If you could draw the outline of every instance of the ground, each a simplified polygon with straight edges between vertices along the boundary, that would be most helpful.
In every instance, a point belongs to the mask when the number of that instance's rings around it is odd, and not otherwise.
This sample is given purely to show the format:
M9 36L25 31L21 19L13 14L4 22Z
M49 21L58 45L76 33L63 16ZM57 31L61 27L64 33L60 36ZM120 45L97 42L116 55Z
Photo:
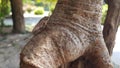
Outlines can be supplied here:
M0 68L19 68L19 54L24 45L26 44L29 38L27 38L32 36L29 34L11 34L9 35L3 36L1 37L0 35Z

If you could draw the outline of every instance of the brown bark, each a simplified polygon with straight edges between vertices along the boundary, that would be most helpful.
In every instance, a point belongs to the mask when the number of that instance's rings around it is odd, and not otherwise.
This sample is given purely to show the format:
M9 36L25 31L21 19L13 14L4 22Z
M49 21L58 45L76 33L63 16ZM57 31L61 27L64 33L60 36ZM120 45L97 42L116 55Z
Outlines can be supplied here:
M49 17L43 17L35 26L32 31L33 34L35 35L39 33L43 30L44 30L45 26L46 28L47 22L49 19Z
M108 53L108 51L104 42L100 23L101 11L102 0L62 0L58 0L55 10L52 15L47 22L47 24L45 28L39 33L35 35L34 36L26 45L22 51L20 55L20 60L21 60L20 64L20 68L59 68L62 64L63 68L65 63L65 67L74 68L113 68L111 64L110 57ZM73 61L76 61L76 63L74 62L67 65L66 64ZM77 66L80 60L80 64L82 64L84 65Z
M120 0L108 0L108 10L107 15L104 26L103 33L104 39L110 55L111 57L113 49L114 48L115 40L116 33L118 29L118 27L120 23Z
M21 33L25 32L25 27L23 13L23 8L22 10L23 5L22 4L22 0L10 0L11 4L12 12L13 26L13 32L16 33Z

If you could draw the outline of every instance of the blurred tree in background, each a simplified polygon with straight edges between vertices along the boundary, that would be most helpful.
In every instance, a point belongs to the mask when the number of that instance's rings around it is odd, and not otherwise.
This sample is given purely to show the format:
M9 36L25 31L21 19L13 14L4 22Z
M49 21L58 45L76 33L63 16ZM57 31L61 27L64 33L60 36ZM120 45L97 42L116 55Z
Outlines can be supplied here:
M23 12L23 5L22 0L10 0L12 13L13 27L13 28L12 32L15 33L24 33L25 31L25 26Z

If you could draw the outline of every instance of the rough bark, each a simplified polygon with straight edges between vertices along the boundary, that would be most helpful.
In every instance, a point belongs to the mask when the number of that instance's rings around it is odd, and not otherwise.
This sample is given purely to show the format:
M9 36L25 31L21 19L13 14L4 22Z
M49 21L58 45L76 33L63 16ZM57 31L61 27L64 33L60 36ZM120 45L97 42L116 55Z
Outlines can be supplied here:
M104 42L100 23L101 11L102 0L62 0L58 0L55 10L52 15L47 22L47 24L45 28L39 33L35 35L34 36L26 45L22 51L20 55L20 68L59 68L60 66L65 64L66 68L67 66L70 68L79 68L75 66L81 59L83 66L81 64L79 67L80 68L82 66L82 68L113 68L111 64L110 57L108 53L108 51ZM75 59L77 63L73 63L66 65L68 63L74 61ZM75 65L70 65L73 64Z
M107 15L104 26L103 33L104 39L110 55L111 57L113 49L114 48L115 40L116 33L118 29L118 27L120 23L120 0L108 0L108 10Z
M36 24L32 31L33 34L35 35L39 33L43 30L44 30L45 26L46 28L47 22L49 19L49 17L43 17L37 24L37 26Z
M24 22L23 11L22 6L23 6L22 4L22 0L10 0L11 4L12 12L13 26L13 32L16 33L21 33L25 32L25 26Z

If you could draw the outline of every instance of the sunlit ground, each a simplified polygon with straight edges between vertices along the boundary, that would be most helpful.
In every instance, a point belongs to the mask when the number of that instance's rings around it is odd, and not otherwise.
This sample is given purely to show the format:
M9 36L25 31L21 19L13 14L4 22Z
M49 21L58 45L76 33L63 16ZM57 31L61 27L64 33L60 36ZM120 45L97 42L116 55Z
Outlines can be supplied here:
M114 52L120 52L120 27L119 27L116 37L115 45L114 50Z
M113 51L112 60L115 62L117 62L115 63L120 65L120 27L119 27L116 37L115 46ZM120 68L120 66L118 67Z

